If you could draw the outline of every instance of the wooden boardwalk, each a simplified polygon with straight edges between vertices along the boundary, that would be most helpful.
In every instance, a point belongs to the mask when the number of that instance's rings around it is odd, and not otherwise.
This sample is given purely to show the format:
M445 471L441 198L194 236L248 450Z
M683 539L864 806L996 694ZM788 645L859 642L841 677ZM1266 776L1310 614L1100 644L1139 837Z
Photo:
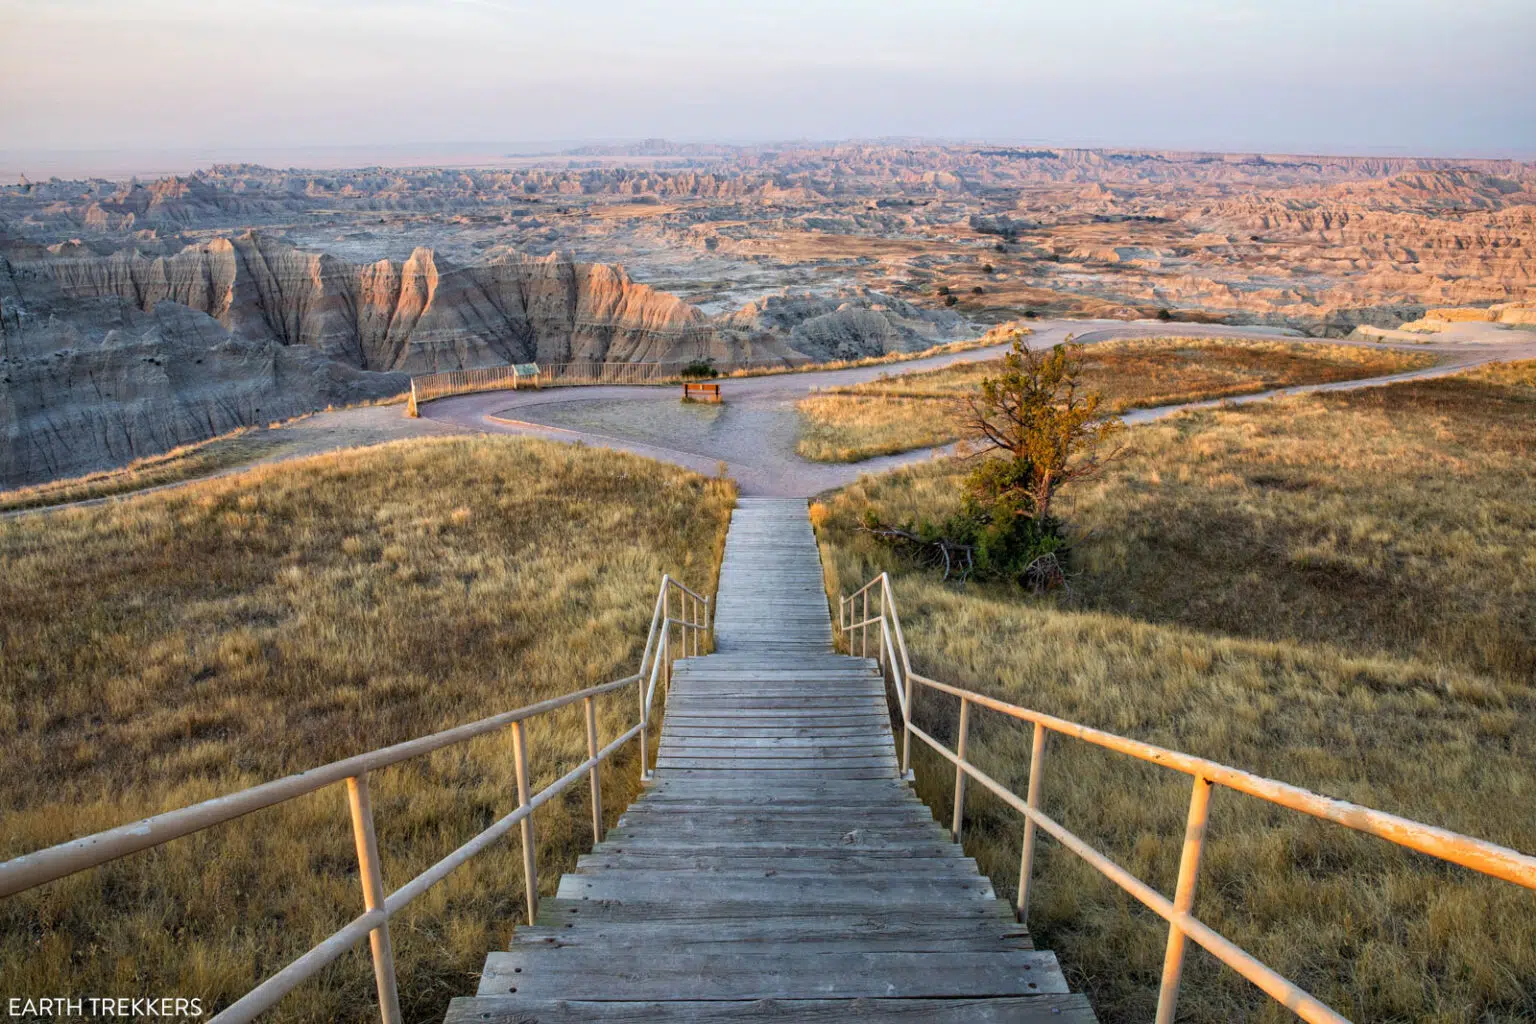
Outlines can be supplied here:
M453 1023L573 1024L579 1022L901 1021L946 1024L1094 1020L1085 998L1069 993L1053 954L1036 950L1012 912L899 776L883 680L874 661L836 655L818 553L803 500L743 499L732 520L722 567L716 618L716 654L678 662L667 704L654 783L541 907L538 926L518 928L508 951L489 955L476 998L455 999L446 1018Z

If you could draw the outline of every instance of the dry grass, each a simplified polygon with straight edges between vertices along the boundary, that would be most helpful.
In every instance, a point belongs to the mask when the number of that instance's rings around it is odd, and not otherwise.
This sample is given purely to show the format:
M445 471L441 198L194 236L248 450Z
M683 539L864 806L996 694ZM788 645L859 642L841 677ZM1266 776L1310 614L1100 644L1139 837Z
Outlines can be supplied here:
M816 372L902 363L998 345L1007 340L1001 334L991 332L978 338L935 344L925 349L907 352L892 352L877 356L799 364L788 366L777 365L727 371L721 376L734 378L795 373ZM1027 335L1031 333L1028 329L1021 329L1020 333Z
M289 446L284 439L270 432L246 428L203 442L179 447L159 455L138 459L124 467L7 491L0 491L0 512L38 508L108 497L209 475L222 470L281 453Z
M1084 350L1084 385L1102 391L1112 412L1255 393L1290 386L1366 378L1430 366L1436 359L1426 354L1345 346L1207 338L1155 338L1096 343ZM876 381L829 390L799 402L803 433L796 450L804 457L818 461L847 462L953 442L963 436L959 398L999 371L999 360L987 360L908 375L884 376Z
M883 568L892 571L909 641L921 671L1026 705L1521 849L1536 851L1536 691L1536 477L1531 472L1536 416L1536 362L1482 374L1195 413L1131 430L1135 453L1078 495L1075 595L1034 600L1009 587L942 585L852 529L860 509L872 502L889 521L917 512L938 519L956 500L959 467L940 462L865 480L827 500L821 533L831 586L847 589ZM1536 909L1529 892L1400 851L1386 843L1223 791L1215 798L1196 914L1359 1022L1532 1021L1536 1013ZM1166 928L1066 850L1047 842L1029 925L1109 1023L1151 1019ZM1172 893L1189 791L1187 778L1058 737L1049 750L1045 780L1047 811L1163 892ZM1254 988L1200 951L1186 975L1180 1019L1201 1022L1293 1020ZM1018 817L985 794L972 797L968 847L1001 890L1014 891L1021 835ZM982 713L969 749L986 771L1025 791L1029 730ZM916 762L921 788L947 821L953 770L930 754ZM919 721L952 738L955 702L930 694L919 698Z
M837 394L813 394L796 402L800 431L795 451L804 458L821 462L852 462L922 448L936 447L954 442L963 435L962 412L953 402L941 399Z
M709 590L734 493L731 485L623 454L523 439L409 441L291 462L104 506L0 522L0 791L5 822L0 859L363 751L633 672L662 572ZM361 912L343 789L337 787L0 902L0 993L199 997L219 1007ZM450 996L471 993L485 952L502 945L521 908L520 857L515 839L489 849L405 912L393 927L408 1019L439 1019ZM394 888L515 806L509 735L500 734L377 773L373 785L387 887ZM315 1021L374 1019L366 944L284 1003L273 1019ZM549 887L589 842L584 787L576 786L537 815L540 863ZM547 784L586 756L579 705L528 727L535 785ZM637 789L633 747L604 773L611 818ZM603 698L599 729L604 742L634 722L634 691Z

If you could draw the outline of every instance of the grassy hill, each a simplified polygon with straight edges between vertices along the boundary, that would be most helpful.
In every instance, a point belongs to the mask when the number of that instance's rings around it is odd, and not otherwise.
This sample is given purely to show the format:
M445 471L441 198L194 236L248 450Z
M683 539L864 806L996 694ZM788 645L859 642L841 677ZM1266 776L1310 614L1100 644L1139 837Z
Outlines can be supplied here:
M638 661L660 576L667 571L698 589L710 586L734 494L732 485L624 454L537 441L482 438L402 442L286 463L101 506L0 521L0 789L0 859L629 673ZM242 993L362 911L343 788L334 788L0 902L0 993L200 996L215 1007ZM394 888L515 806L509 735L499 734L378 773L372 783L387 888ZM392 927L408 1019L439 1018L450 996L471 992L486 951L503 944L521 909L520 857L515 840L493 847L410 908ZM282 1020L337 1021L377 1019L365 944L282 1005ZM581 786L538 814L541 867L551 884L590 839ZM549 782L586 756L579 705L528 725L535 786ZM610 816L638 787L633 749L604 775ZM599 730L605 742L635 720L634 693L603 698Z
M1183 415L1130 431L1133 454L1077 494L1067 514L1077 528L1071 593L1032 599L1013 586L942 584L857 530L859 511L873 504L886 522L917 514L937 520L956 503L964 465L948 459L861 481L814 509L833 585L849 591L882 569L890 570L918 671L1027 706L1529 851L1536 850L1536 558L1536 433L1536 362L1471 375ZM1356 1021L1530 1021L1536 985L1536 911L1530 892L1400 851L1384 842L1223 791L1216 795L1195 913ZM1064 849L1046 842L1030 924L1109 1023L1152 1018L1166 926ZM1189 779L1057 736L1045 759L1046 811L1166 894L1173 891L1189 793ZM1294 1019L1201 951L1186 970L1180 1019L1208 1023ZM1022 828L1018 817L974 786L967 846L1002 892L1015 890ZM1031 734L1018 724L978 712L969 751L985 770L1024 793ZM919 723L953 739L958 701L931 693L918 696ZM930 754L915 763L925 797L947 808L954 771Z
M1102 391L1112 412L1251 394L1296 385L1360 379L1427 367L1436 361L1432 354L1317 343L1304 344L1223 338L1161 338L1115 340L1087 346L1082 354L1084 386ZM1001 359L959 364L921 373L889 375L866 383L828 389L797 402L802 434L796 448L803 457L817 461L846 462L950 443L963 436L965 410L960 400L1000 369Z

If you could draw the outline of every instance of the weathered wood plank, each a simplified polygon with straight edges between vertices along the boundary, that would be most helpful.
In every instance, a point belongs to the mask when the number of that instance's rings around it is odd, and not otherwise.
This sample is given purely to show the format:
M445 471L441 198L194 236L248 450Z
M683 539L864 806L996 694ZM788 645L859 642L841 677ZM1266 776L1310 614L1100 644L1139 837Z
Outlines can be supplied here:
M782 943L815 943L818 950L833 948L860 949L907 949L915 952L934 943L993 943L1008 943L1010 948L1030 948L1029 932L1021 925L994 919L951 919L924 912L906 918L883 911L879 914L836 916L803 913L798 915L747 920L715 919L705 928L692 921L611 922L591 921L578 928L522 926L513 934L510 947L534 945L602 947L611 943L622 949L656 948L658 943L677 947L707 946L717 943L736 942L768 945Z
M662 958L649 951L590 951L578 948L547 950L533 948L490 953L481 979L479 995L521 994L532 998L605 1000L617 998L620 981L628 999L859 998L944 998L1067 993L1067 988L1053 954L1045 951L1014 950L910 953L905 951L827 952L758 957L750 951L709 954L678 952Z
M819 559L803 502L743 499L728 536L715 609L716 653L677 662L666 695L654 781L595 849L559 880L556 896L542 901L537 926L517 930L509 951L489 957L480 987L486 998L454 1001L448 1020L538 1024L647 1021L978 1022L1093 1021L1085 1000L1070 995L1052 955L1034 951L1027 932L908 785L899 779L890 700L875 660L836 655Z
M753 921L774 918L803 916L807 908L799 903L744 901L711 898L697 900L671 899L658 902L635 899L621 901L545 899L540 901L539 926L559 928L587 927L597 922L644 923L658 921ZM815 909L829 919L878 915L892 918L937 917L932 899L925 897L915 900L891 900L874 905L867 901L849 904L823 902ZM996 900L962 901L944 908L942 916L950 920L986 920L1006 924L1012 923L1013 917L1007 906Z
M748 1000L742 1001L592 1002L557 1000L535 1000L514 996L453 999L445 1024L651 1024L663 1020L680 1024L760 1024L764 1022L810 1024L1093 1024L1095 1019L1084 997L1077 995L1042 995L1022 998L963 999Z
M648 853L632 849L626 854L588 854L579 859L574 873L585 874L609 870L686 871L708 873L767 872L777 874L846 875L879 875L898 871L919 873L928 877L947 876L974 878L978 873L974 859L960 856L936 856L928 858L909 858L906 865L892 865L890 859L853 855L808 854L793 859L774 856L678 854Z
M799 901L810 906L821 902L846 906L878 906L887 901L932 901L941 905L973 901L996 902L991 883L979 877L960 882L947 879L866 878L857 881L841 878L801 878L796 876L734 880L725 885L703 877L679 877L674 872L654 872L612 877L608 873L588 876L568 874L561 878L556 894L561 898L583 900L640 900L653 903L671 900L701 900L712 897L741 903Z

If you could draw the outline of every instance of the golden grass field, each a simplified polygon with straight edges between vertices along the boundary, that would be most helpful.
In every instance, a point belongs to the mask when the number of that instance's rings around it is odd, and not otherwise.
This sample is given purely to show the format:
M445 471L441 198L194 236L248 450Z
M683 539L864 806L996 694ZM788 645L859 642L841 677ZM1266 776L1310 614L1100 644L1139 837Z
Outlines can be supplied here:
M1314 343L1308 344L1212 338L1150 338L1096 343L1083 350L1083 384L1101 391L1111 412L1256 393L1290 386L1365 378L1431 366L1435 360L1431 354ZM814 461L847 462L954 442L963 434L961 398L999 370L999 359L961 364L921 373L887 376L871 382L826 390L798 402L802 432L796 451Z
M285 463L110 504L0 522L1 859L368 750L629 674L638 662L662 572L710 592L735 487L625 454L536 441L486 438L402 442ZM0 902L0 994L200 997L216 1007L227 1003L362 911L344 787L338 786ZM520 852L513 837L471 861L392 923L407 1019L440 1019L449 997L472 993L486 951L503 945L522 908ZM509 735L502 733L376 773L372 783L387 888L393 889L516 806ZM378 1019L365 944L286 1000L272 1019L324 1022ZM536 815L542 880L549 890L591 841L585 785L573 787ZM580 704L528 724L533 785L543 786L586 757ZM633 745L604 770L605 808L611 821L639 788ZM604 743L637 720L637 695L629 689L601 699L599 730Z
M855 529L861 509L872 503L886 522L920 514L937 520L958 501L961 464L949 459L862 480L815 507L830 589L847 591L889 569L918 671L1047 712L1528 851L1536 851L1536 481L1536 361L1450 378L1189 413L1130 430L1131 454L1078 492L1067 514L1076 534L1072 593L1033 599L1010 585L945 585ZM1358 1022L1528 1022L1536 1018L1536 906L1529 891L1402 851L1388 843L1224 791L1215 795L1195 914ZM1166 933L1163 923L1062 847L1045 840L1029 924L1108 1024L1152 1019ZM1045 811L1165 893L1172 894L1190 789L1187 777L1055 736L1044 772ZM1199 950L1187 966L1179 1019L1206 1024L1294 1020L1252 986ZM1001 891L1015 892L1022 830L1019 817L973 785L966 845ZM974 716L969 755L1018 794L1026 791L1029 728L980 711ZM920 789L947 822L954 769L928 752L915 760ZM958 702L932 693L918 696L918 723L953 742Z

